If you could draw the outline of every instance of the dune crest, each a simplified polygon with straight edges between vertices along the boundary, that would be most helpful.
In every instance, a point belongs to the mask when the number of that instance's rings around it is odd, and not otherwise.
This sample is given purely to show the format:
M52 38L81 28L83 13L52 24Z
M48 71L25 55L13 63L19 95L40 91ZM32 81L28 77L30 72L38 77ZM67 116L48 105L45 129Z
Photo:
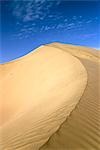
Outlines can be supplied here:
M80 99L83 93L87 83L87 74L86 70L80 61L76 58L70 54L63 51L58 48L51 47L47 46L42 46L35 51L19 59L12 62L6 64L0 65L0 68L2 68L1 73L2 86L1 93L2 98L1 99L2 106L0 114L2 116L0 130L1 139L0 140L0 147L4 150L29 150L33 149L36 150L40 148L48 139L53 133L57 131L60 126L70 114L76 106Z
M50 43L52 44L47 44L47 46L58 48L64 51L69 53L74 56L80 58L85 58L89 60L93 59L91 60L93 61L99 61L100 63L100 51L94 49L81 46L77 46L68 44L56 43Z
M100 91L100 52L90 48L83 47L64 44L58 43L53 43L47 46L53 47L56 47L60 49L65 52L72 54L73 56L78 58L84 66L87 71L88 78L87 83L87 85L83 94L76 108L60 127L58 131L51 136L47 143L46 143L39 149L42 150L66 150L64 149L73 150L99 150L100 148Z

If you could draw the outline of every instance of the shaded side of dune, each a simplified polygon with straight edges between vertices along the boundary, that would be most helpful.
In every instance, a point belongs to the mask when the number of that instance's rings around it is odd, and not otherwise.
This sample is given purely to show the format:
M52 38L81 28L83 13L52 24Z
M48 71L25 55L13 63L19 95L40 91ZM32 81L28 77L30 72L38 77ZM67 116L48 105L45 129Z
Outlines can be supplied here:
M80 100L80 101L76 108L69 117L60 127L58 131L54 134L52 136L45 145L44 145L39 149L44 150L99 150L100 146L100 108L100 98L99 89L100 85L99 80L100 80L99 76L100 70L100 65L98 59L94 61L92 57L92 59L86 59L88 58L84 56L84 58L80 58L80 55L79 55L75 54L78 58L83 64L87 71L88 75L88 83L84 93ZM68 51L66 50L68 49L64 48L65 51L69 52L70 52L70 48Z

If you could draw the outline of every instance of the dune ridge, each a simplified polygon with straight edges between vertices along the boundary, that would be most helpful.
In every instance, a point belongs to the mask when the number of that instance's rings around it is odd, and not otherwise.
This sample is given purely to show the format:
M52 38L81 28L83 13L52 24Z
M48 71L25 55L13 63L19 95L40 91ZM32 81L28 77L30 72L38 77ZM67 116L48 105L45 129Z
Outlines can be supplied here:
M58 43L54 42L56 43L47 44L47 46L54 47L58 48L66 52L68 52L75 57L81 58L85 58L91 60L92 58L92 61L99 61L100 63L100 51L98 50L92 49L94 48L89 48L81 46L78 46L67 44Z
M80 99L83 93L87 83L87 74L86 70L82 64L78 59L74 57L70 54L65 52L58 48L52 48L48 46L43 46L39 48L34 52L29 54L24 57L17 60L0 66L2 69L1 73L2 87L1 91L2 97L2 106L1 113L2 117L0 129L0 136L1 134L0 145L1 149L6 150L30 150L32 149L37 150L47 141L50 136L58 130L60 126L70 114L76 106Z
M58 131L51 136L47 143L46 143L39 149L42 150L67 150L65 149L72 150L99 150L100 148L100 95L99 91L100 87L100 63L99 52L92 49L87 50L89 49L83 47L83 48L75 46L75 47L70 45L58 43L54 43L47 46L49 46L56 47L61 49L66 52L68 52L79 59L84 66L87 71L88 79L87 85L85 90L77 106L70 115L67 119L60 127ZM88 53L88 58L87 55L87 51ZM84 57L83 55L84 52ZM82 52L82 56L81 54Z

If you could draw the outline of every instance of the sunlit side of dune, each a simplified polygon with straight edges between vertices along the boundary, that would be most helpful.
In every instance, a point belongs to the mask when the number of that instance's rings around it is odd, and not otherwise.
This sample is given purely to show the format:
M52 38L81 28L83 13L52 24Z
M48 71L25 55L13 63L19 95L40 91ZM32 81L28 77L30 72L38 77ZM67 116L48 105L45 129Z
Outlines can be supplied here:
M1 94L1 111L0 113L1 117L0 136L1 134L0 144L0 148L4 150L37 150L48 140L50 136L58 130L60 126L67 118L78 103L86 87L87 81L87 73L85 68L79 60L70 54L63 51L58 48L55 48L47 46L42 46L31 53L19 59L0 66L1 74L0 78L2 87L0 92Z
M57 43L54 43L47 46L50 46L62 49L64 52L68 52L79 59L84 66L87 71L88 79L87 86L76 108L67 119L60 127L58 131L54 134L50 138L46 144L42 147L41 146L41 150L99 150L100 148L100 91L99 93L100 87L100 52L97 51L90 48L80 47L69 45Z

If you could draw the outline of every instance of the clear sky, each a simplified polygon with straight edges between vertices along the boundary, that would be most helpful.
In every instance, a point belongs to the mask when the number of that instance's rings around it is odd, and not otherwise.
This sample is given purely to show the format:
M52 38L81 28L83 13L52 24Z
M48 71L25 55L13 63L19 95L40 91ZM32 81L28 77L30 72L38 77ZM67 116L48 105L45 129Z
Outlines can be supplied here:
M99 40L100 36L99 28L100 24L100 15L99 11L100 7L100 1L94 0L75 1L61 0L0 0L1 22L0 26L1 34L0 39L1 37L0 50L0 63L2 63L10 61L26 54L33 50L40 45L53 42L58 42L67 43L86 46L95 48L99 48L100 46Z

